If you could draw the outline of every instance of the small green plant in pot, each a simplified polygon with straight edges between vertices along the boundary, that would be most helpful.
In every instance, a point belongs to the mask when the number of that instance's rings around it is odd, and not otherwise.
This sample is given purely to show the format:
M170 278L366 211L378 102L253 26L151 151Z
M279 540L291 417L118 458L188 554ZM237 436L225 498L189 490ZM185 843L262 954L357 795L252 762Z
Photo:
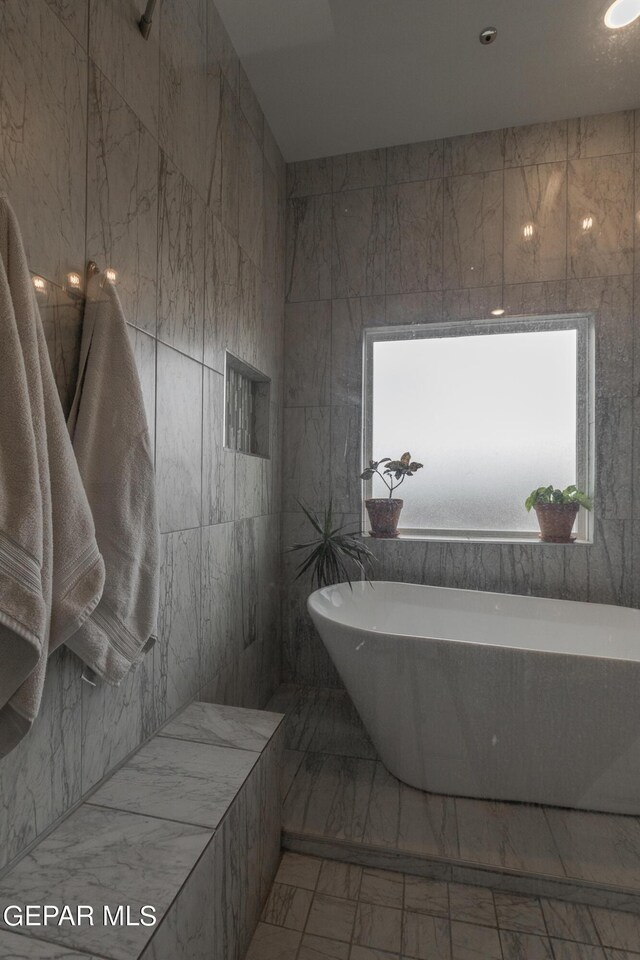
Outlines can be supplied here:
M370 533L372 537L381 538L392 538L397 537L397 528L404 501L399 498L394 498L393 493L404 481L408 477L412 476L424 465L411 460L410 452L406 452L397 461L387 457L379 461L370 461L369 465L360 476L362 480L369 481L376 475L381 479L389 491L389 496L384 498L367 498L365 502L371 525Z
M570 543L575 539L572 535L573 526L578 512L581 506L588 510L592 510L592 501L585 493L577 489L574 484L561 490L552 486L542 487L533 490L525 502L525 506L528 511L535 509L540 527L540 538L543 542L560 543Z
M349 531L345 525L335 525L331 500L321 519L315 512L298 503L311 524L316 536L308 542L292 545L287 552L307 551L307 556L300 562L295 580L299 579L310 571L312 586L318 589L322 587L344 582L350 583L355 572L369 582L369 573L376 558L357 535L358 531L353 530Z

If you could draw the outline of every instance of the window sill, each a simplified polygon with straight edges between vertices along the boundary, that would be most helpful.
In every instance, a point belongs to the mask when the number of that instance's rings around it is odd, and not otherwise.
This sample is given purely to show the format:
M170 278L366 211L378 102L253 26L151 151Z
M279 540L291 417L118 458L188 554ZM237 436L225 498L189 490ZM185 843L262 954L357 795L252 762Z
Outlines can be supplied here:
M486 544L505 545L530 545L544 547L558 547L562 548L578 546L589 546L593 544L593 539L577 539L571 543L559 543L543 542L537 536L530 537L514 535L510 536L502 534L482 536L475 534L471 535L457 534L459 535L418 533L399 531L398 536L394 538L380 538L371 536L367 531L363 533L364 539L388 541L414 541L448 543Z

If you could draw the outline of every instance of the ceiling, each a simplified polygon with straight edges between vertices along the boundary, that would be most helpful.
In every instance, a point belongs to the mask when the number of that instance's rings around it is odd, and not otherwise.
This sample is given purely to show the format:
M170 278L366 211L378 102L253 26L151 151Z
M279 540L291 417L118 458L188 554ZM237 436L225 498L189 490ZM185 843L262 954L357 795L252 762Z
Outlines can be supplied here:
M217 5L287 162L517 125L640 106L640 21L615 32L604 27L603 17L610 0L217 0ZM491 46L481 46L477 36L486 26L496 26L499 35Z

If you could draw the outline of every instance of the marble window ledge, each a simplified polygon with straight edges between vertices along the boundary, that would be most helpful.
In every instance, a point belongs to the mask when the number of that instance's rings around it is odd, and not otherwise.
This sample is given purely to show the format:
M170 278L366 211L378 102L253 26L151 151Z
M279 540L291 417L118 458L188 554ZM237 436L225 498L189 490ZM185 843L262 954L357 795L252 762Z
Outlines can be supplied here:
M402 541L430 541L442 543L472 543L495 544L523 544L547 547L557 547L590 546L594 544L592 539L577 539L570 543L556 543L544 541L535 536L530 537L514 535L501 534L481 536L477 534L469 535L432 534L427 532L417 532L399 531L398 537L374 537L368 533L363 533L364 538L370 540L391 540L395 542Z

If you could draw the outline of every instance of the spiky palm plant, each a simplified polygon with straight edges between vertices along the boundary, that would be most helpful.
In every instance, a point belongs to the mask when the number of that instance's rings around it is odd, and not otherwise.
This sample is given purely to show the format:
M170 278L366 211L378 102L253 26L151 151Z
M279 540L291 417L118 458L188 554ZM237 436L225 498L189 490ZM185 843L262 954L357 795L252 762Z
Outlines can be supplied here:
M299 503L301 508L310 522L317 536L305 543L295 544L289 548L289 552L305 550L310 552L299 565L296 580L302 577L307 571L311 570L312 587L319 588L342 582L351 583L349 565L354 566L368 582L369 576L375 557L362 541L355 536L355 531L346 532L346 525L334 526L332 502L330 501L321 520L316 513Z

